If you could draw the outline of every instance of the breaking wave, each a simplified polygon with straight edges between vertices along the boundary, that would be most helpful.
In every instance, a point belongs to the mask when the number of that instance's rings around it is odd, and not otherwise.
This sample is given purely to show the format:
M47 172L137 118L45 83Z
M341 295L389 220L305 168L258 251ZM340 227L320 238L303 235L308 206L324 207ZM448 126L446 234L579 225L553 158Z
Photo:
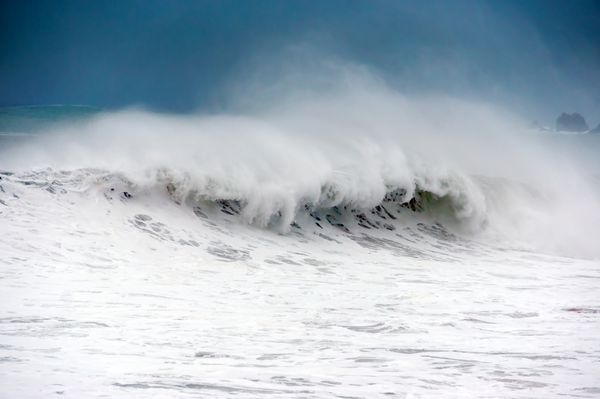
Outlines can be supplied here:
M54 190L76 191L88 196L97 194L106 200L149 200L160 197L203 214L212 209L246 223L287 233L309 222L319 226L324 222L340 229L391 229L404 218L425 218L459 234L486 239L506 239L518 245L578 256L597 256L596 239L600 222L600 203L596 181L572 158L538 142L538 138L523 131L520 119L490 106L445 98L409 98L381 87L352 87L328 96L305 96L233 114L201 115L166 115L137 110L98 113L90 117L56 124L3 151L0 166L6 179Z
M459 223L482 224L484 213L476 188L468 181L458 176L449 176L444 180L434 183L423 180L423 187L417 183L404 187L388 185L382 197L377 200L362 202L355 200L359 196L349 197L336 181L327 182L313 195L306 195L296 198L283 190L268 197L258 189L258 193L243 193L229 182L218 181L209 177L199 178L193 184L191 176L164 169L153 171L153 180L146 179L144 183L138 183L128 178L125 174L93 169L82 169L70 171L57 171L46 169L15 174L8 172L0 172L3 177L14 183L43 189L53 194L73 191L86 195L100 195L110 202L116 199L127 200L142 198L164 197L178 205L189 206L199 210L201 205L213 207L217 205L222 213L240 216L240 221L286 232L295 224L298 213L307 213L312 216L322 213L334 212L339 215L343 212L355 215L361 226L368 228L386 227L378 221L373 223L364 216L365 212L378 215L380 219L396 220L398 214L406 212L442 215Z

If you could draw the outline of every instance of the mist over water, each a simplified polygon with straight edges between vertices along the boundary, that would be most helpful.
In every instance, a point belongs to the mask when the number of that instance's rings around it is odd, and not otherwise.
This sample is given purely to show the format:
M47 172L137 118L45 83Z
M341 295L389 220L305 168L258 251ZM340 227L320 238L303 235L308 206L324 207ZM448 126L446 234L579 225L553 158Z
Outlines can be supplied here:
M305 205L320 207L347 206L368 209L378 205L387 193L397 189L403 189L410 200L419 189L451 201L451 215L439 215L461 231L477 235L491 235L527 247L586 257L598 255L596 241L600 221L597 171L586 169L590 163L580 150L566 154L561 145L528 128L528 122L498 106L438 95L407 96L389 88L381 81L363 71L339 67L342 78L325 90L306 77L280 80L275 97L272 90L268 101L261 90L245 91L246 98L262 98L261 103L242 106L231 112L215 114L164 114L135 109L100 113L89 118L52 126L52 130L42 130L34 141L3 153L3 169L26 171L51 167L55 170L99 169L129 178L139 190L163 190L166 183L174 183L179 200L191 197L236 200L243 204L243 221L265 227L273 224L284 233Z

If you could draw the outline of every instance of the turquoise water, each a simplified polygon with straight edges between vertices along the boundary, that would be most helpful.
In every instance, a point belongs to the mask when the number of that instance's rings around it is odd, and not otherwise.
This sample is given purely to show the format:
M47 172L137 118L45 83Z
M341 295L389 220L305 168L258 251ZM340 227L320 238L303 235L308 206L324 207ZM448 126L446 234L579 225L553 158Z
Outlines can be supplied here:
M37 105L33 106L22 106L0 107L0 133L9 133L13 134L18 133L36 133L41 129L50 127L57 124L75 120L89 118L102 112L102 109L96 107L81 105Z

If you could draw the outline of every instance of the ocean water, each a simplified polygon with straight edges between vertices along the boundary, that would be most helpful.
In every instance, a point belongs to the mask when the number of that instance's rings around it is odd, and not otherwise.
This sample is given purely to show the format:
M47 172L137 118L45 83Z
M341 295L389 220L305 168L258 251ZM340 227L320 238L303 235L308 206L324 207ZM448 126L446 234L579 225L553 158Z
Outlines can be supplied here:
M513 134L506 116L472 104L416 103L382 94L365 100L329 99L249 115L183 116L159 115L137 110L72 116L70 110L43 109L43 113L64 113L22 133L9 128L0 140L0 396L10 398L68 397L153 398L259 398L429 398L517 398L600 397L600 254L598 181L593 157L597 140L593 137L561 139ZM451 116L457 111L478 116L476 125L452 119L440 135L436 115ZM435 127L420 119L426 105Z

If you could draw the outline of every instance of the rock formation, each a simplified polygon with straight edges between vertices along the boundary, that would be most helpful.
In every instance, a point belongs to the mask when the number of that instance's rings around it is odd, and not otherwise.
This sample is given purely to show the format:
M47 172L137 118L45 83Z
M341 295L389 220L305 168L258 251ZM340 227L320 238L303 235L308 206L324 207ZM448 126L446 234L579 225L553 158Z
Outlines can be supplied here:
M577 132L584 132L590 130L584 118L580 114L576 113L571 114L563 113L556 120L556 131Z

